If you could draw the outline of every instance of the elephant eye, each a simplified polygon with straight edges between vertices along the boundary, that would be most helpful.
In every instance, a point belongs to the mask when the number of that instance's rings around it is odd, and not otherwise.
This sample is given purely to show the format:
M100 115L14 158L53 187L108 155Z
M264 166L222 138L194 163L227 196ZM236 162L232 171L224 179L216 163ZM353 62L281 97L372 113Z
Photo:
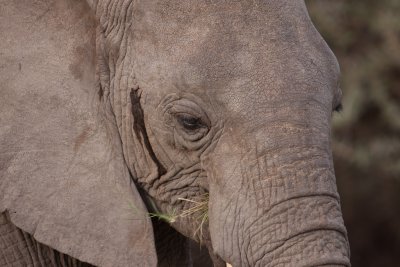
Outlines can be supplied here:
M343 110L343 106L341 103L337 105L334 109L335 112L341 112Z
M202 144L201 140L209 140L206 137L212 127L210 119L205 111L197 102L202 102L193 96L188 96L196 100L196 101L183 97L177 96L176 94L168 95L159 106L163 111L165 123L169 130L174 131L174 142L177 142L187 147L190 146L192 150L194 144Z
M192 115L184 113L181 113L176 115L179 123L185 130L190 131L195 131L202 128L205 128L206 126L201 120L201 119Z
M337 90L334 97L333 106L333 112L338 112L338 113L342 111L343 109L342 100L342 96L343 94L341 88L340 90L340 86L338 86Z

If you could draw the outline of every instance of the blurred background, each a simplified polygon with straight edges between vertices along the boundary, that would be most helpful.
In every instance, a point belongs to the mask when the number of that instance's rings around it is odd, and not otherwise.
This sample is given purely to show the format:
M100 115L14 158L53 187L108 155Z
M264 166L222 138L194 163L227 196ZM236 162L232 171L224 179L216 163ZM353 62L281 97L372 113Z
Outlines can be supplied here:
M344 111L335 115L333 125L333 146L335 167L345 223L347 227L350 242L352 263L353 267L380 266L385 267L400 266L400 0L306 0L312 20L338 58L342 72L341 87L344 94L343 101Z

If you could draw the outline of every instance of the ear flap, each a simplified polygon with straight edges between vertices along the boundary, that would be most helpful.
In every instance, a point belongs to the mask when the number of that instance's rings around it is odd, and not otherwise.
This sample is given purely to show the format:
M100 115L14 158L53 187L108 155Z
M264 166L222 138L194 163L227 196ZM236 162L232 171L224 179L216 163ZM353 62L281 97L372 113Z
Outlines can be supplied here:
M12 222L18 227L31 234L37 241L85 262L101 266L156 266L157 263L152 226L141 198L131 179L123 157L121 141L113 117L108 116L106 110L99 100L101 96L96 89L95 68L95 23L88 5L79 0L39 1L29 5L24 1L5 1L0 10L0 30L3 40L0 44L0 78L1 86L0 111L0 212L8 211Z

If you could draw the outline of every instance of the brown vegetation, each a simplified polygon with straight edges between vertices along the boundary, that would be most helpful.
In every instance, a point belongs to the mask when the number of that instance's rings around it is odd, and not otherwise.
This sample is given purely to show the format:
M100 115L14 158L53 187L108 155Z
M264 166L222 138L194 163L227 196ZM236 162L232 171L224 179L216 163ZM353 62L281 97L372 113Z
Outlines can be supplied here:
M333 144L334 156L338 185L341 196L345 222L348 230L351 248L353 266L399 266L400 258L400 14L400 0L360 0L356 1L340 0L306 0L311 16L316 26L337 56L341 66L342 74L341 86L344 93L343 103L344 111L334 117Z

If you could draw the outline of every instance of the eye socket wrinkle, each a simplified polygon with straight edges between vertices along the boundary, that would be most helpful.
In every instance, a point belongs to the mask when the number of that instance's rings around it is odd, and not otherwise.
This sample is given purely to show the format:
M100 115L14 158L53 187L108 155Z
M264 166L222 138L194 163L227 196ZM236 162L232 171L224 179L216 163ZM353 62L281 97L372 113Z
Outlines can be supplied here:
M185 147L190 146L192 150L194 144L200 145L205 143L210 138L205 138L213 126L208 116L204 107L207 105L194 96L189 94L183 96L174 94L172 94L165 97L165 99L160 104L159 108L163 115L165 123L169 130L173 131L174 138L174 142L178 141Z

